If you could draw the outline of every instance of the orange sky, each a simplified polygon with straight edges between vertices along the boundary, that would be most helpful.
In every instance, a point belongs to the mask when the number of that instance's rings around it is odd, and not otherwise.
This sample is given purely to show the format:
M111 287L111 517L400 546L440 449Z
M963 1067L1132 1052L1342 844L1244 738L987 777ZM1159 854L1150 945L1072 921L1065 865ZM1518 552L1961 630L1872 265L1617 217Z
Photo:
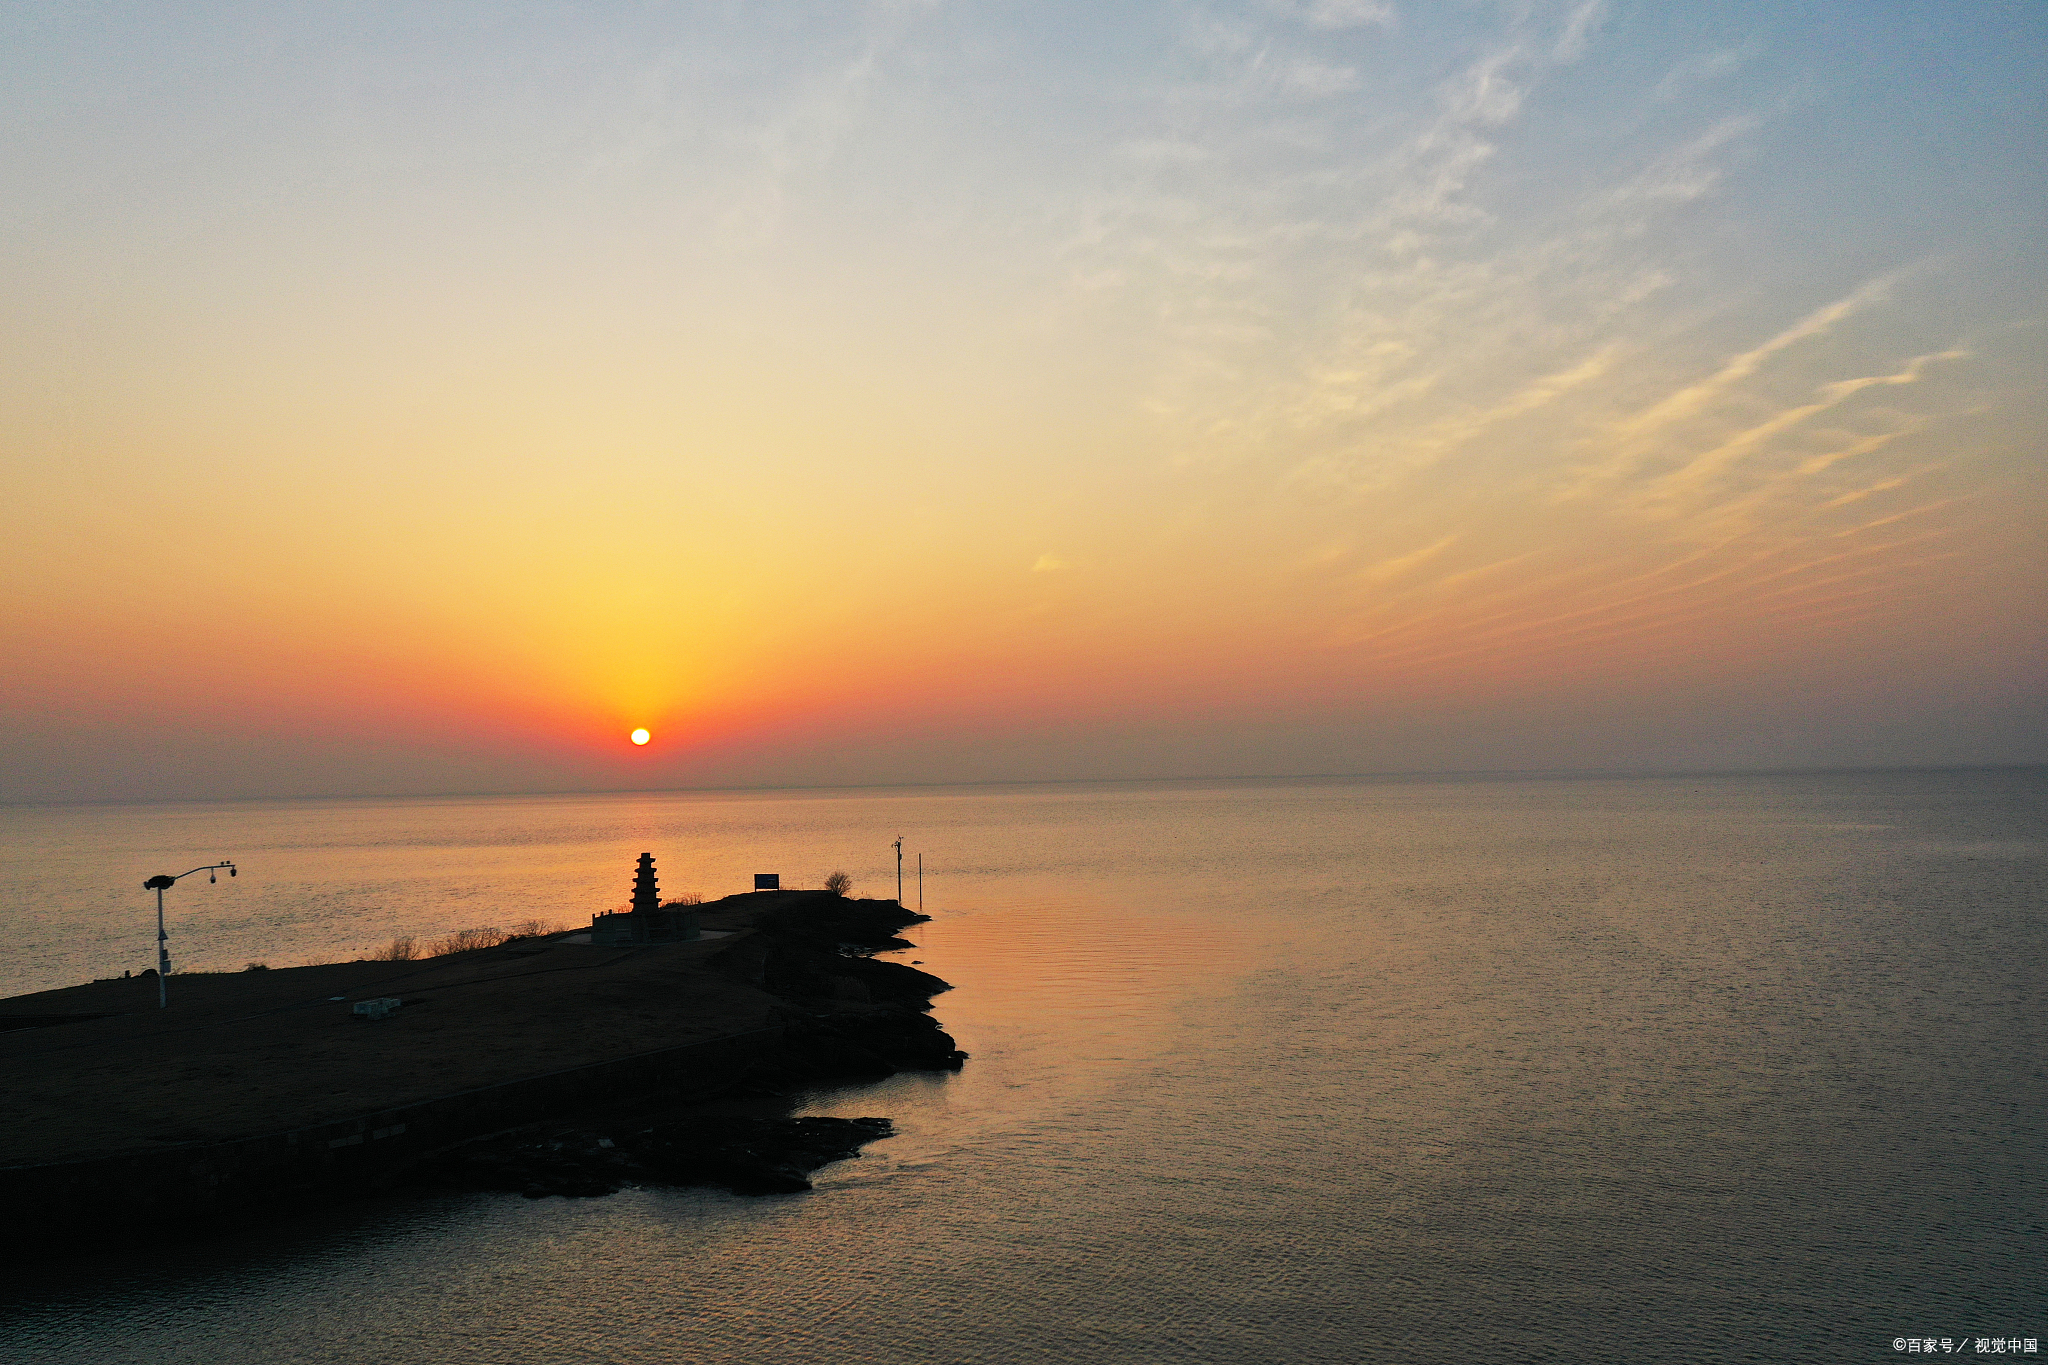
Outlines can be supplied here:
M394 19L346 36L301 19L165 12L126 36L53 22L17 44L7 283L6 800L1561 767L1665 768L2048 761L2041 720L2043 302L2040 170L2009 133L2041 109L2040 34L1872 13L1846 46L1740 5L1679 25L1584 5L1433 17L1373 5L1017 16L948 9L836 11L801 31L741 19L557 16L520 31L462 19L431 40ZM1925 126L1911 135L1877 114L1908 94ZM1077 54L1060 23L1083 24L1115 62Z

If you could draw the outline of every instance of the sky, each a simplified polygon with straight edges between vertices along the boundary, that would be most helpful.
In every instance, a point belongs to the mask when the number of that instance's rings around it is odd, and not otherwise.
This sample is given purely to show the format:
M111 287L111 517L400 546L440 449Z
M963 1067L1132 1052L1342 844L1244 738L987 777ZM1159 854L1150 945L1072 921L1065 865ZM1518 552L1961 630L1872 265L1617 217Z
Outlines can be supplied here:
M2048 8L2036 3L1424 3L1351 0L1083 3L33 4L0 5L0 430L4 459L0 802L1443 771L1722 769L2046 762L2048 317Z

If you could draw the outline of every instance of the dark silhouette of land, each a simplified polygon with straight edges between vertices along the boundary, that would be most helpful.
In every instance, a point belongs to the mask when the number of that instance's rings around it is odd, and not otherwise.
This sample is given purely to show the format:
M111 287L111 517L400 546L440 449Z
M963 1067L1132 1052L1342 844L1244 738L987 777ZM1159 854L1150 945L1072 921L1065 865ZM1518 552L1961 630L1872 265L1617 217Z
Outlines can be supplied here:
M945 982L911 967L872 958L918 917L889 901L854 901L826 892L767 892L732 897L700 907L701 941L601 948L559 934L413 962L369 961L175 978L172 1007L159 1010L153 978L120 979L0 1001L0 1108L0 1209L18 1229L79 1214L185 1217L388 1180L477 1136L654 1091L685 1100L829 1077L882 1076L900 1067L958 1067L960 1053L925 1011ZM357 1016L354 1003L395 997L403 1003L385 1018Z

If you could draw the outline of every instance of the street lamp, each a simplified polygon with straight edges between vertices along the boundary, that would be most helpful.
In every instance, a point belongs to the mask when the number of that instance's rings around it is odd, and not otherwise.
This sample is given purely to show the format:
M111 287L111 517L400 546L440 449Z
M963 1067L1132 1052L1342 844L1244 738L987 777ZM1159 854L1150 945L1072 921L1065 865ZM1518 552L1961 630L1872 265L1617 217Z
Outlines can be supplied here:
M159 1008L167 1007L167 991L166 980L170 967L163 907L163 892L182 878L202 870L209 871L209 883L217 883L217 869L227 869L232 877L238 873L233 862L225 861L220 863L199 867L177 875L157 874L144 882L145 889L155 890L157 895Z
M903 839L899 836L892 845L896 853L896 862L897 902L900 907L902 900L902 877Z

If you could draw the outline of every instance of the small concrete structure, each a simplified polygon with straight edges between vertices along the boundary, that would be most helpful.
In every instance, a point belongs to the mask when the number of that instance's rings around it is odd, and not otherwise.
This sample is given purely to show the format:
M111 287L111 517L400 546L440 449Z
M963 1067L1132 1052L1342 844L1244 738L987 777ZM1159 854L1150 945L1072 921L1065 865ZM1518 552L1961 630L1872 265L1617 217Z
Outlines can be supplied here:
M371 1019L383 1019L397 1011L402 1006L402 1000L394 997L383 997L359 1001L352 1005L352 1014Z
M694 906L676 905L662 906L659 901L653 855L643 852L638 860L630 910L622 913L601 913L593 917L589 943L598 946L620 946L685 942L700 939L700 928Z

